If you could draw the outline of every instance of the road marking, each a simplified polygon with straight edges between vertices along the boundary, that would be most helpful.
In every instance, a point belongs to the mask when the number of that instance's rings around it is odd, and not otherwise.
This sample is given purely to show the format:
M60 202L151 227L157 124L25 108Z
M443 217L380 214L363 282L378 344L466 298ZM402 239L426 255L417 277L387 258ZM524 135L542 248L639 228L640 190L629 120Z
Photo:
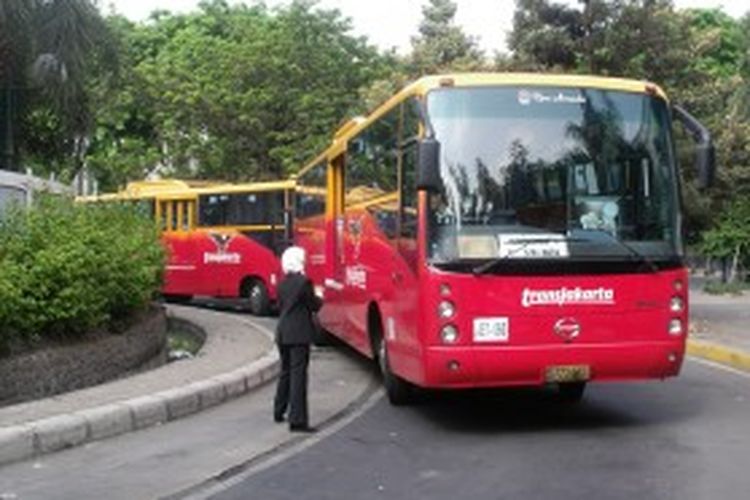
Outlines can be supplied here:
M690 339L687 343L687 354L699 357L744 371L750 371L750 355L743 350L708 341L696 340Z
M746 378L750 378L750 373L745 372L732 367L708 360L694 356L688 356L688 358L691 362L695 362L712 368L717 369L731 373Z

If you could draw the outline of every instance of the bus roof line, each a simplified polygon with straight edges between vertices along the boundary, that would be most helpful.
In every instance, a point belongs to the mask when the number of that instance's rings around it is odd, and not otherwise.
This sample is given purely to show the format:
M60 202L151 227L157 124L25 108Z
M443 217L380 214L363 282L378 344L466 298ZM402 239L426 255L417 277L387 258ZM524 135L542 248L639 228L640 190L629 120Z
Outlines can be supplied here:
M667 100L665 92L657 85L647 81L622 78L582 75L544 74L540 73L450 73L444 74L425 76L409 84L378 106L365 117L356 117L348 121L336 131L329 146L298 172L295 177L303 175L320 163L324 159L330 160L340 152L346 142L389 111L400 102L414 96L423 97L430 91L437 88L445 87L448 82L451 87L471 87L512 85L535 86L552 86L576 88L580 87L607 90L652 94Z

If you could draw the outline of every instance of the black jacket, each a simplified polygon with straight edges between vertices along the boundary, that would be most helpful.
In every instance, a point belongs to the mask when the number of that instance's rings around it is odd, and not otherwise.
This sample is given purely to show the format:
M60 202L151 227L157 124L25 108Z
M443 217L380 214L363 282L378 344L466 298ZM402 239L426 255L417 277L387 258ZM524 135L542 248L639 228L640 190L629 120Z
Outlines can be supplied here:
M276 331L276 342L285 345L311 344L316 329L312 317L314 312L318 311L322 305L322 301L315 295L311 281L301 273L290 273L285 276L278 288L278 295L280 306L280 316Z

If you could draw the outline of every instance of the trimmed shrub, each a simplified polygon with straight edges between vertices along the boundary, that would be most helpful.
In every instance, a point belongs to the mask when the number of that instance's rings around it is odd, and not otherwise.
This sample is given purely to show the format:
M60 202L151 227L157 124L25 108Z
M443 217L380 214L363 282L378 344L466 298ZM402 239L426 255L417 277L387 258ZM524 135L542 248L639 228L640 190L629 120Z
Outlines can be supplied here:
M10 209L0 225L0 347L7 347L12 343L34 341L44 336L73 337L104 327L110 328L126 322L128 317L146 306L159 290L163 274L164 253L154 221L131 206L112 204L75 204L71 199L41 195L30 210Z

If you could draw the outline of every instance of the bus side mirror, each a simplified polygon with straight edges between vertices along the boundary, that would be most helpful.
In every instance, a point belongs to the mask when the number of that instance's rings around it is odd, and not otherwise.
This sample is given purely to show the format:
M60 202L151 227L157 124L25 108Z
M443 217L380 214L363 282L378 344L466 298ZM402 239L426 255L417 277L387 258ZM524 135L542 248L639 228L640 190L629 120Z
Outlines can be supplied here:
M710 132L694 117L683 108L676 105L673 108L673 114L690 134L696 144L695 167L697 171L698 187L703 190L709 187L713 184L716 166L715 153L715 149Z
M698 187L701 189L705 189L713 185L715 170L715 148L712 141L710 141L706 144L698 144L696 151L696 165L698 173Z
M429 137L420 141L418 152L419 156L418 163L417 190L425 190L429 192L438 192L442 186L439 169L440 161L440 144L436 139Z

